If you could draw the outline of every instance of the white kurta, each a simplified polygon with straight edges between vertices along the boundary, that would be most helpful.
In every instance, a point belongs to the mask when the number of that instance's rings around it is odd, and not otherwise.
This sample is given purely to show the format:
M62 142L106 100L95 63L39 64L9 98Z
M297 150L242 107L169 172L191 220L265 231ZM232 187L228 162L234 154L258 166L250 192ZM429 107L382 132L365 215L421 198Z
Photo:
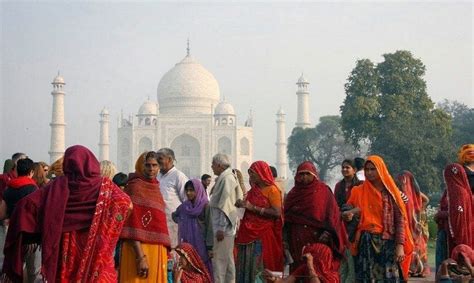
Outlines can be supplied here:
M160 172L157 177L160 183L160 190L166 205L166 210L167 224L172 248L176 247L178 243L178 226L172 219L171 215L177 208L180 204L186 200L184 186L188 179L184 173L183 173L174 167L164 174Z

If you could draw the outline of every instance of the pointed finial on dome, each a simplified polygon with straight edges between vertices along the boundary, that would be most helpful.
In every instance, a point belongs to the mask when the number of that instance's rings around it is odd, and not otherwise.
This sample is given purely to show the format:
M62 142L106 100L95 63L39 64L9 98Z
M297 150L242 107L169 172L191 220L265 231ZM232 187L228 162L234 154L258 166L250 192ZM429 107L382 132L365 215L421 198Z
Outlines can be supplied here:
M190 56L190 41L188 37L187 42L187 56Z

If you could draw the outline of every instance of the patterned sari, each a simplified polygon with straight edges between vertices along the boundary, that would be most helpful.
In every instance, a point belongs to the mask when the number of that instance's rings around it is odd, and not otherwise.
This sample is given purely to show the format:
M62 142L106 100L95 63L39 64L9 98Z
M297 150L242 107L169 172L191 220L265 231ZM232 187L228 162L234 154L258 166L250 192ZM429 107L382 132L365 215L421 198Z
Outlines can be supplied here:
M114 268L113 253L121 230L131 205L130 198L108 179L100 176L99 163L93 154L86 148L82 146L73 146L66 150L64 158L64 176L58 177L47 185L24 198L19 202L11 218L11 223L5 246L5 259L3 269L7 281L21 282L23 275L23 264L24 258L23 245L37 243L41 245L42 263L41 273L45 281L52 282L117 282L117 275Z

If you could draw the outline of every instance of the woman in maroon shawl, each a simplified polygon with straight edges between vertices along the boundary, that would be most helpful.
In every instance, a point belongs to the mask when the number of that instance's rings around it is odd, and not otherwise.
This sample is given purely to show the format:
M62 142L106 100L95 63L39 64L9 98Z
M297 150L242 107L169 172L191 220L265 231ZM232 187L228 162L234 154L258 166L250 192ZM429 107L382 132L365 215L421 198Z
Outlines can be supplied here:
M295 185L287 195L284 206L285 222L285 234L287 243L294 262L291 266L291 272L305 264L302 258L302 253L303 247L316 243L320 243L329 247L332 252L332 261L329 266L330 270L323 270L320 272L337 272L346 247L348 247L348 241L337 203L331 190L326 184L319 180L319 177L315 167L311 162L307 161L298 166L295 178Z
M263 161L256 161L250 167L249 172L251 188L248 192L244 201L238 201L237 206L245 208L245 214L240 224L236 239L237 251L237 278L236 282L256 282L259 273L263 271L263 267L270 270L282 272L284 260L283 257L282 234L282 218L281 207L282 205L281 192L275 184L269 165Z
M464 244L474 248L474 225L472 195L465 170L461 165L455 163L447 166L444 171L444 176L447 187L446 192L448 207L448 223L449 227L448 240L448 254L450 254L453 248L459 245Z
M116 282L117 276L114 266L113 252L121 230L131 205L130 198L109 180L101 177L99 163L93 154L87 148L78 145L67 148L64 158L64 176L58 177L43 188L34 192L21 200L18 204L12 216L5 246L5 259L3 269L5 279L14 282L21 282L23 275L23 261L27 245L41 244L42 262L41 274L46 282Z

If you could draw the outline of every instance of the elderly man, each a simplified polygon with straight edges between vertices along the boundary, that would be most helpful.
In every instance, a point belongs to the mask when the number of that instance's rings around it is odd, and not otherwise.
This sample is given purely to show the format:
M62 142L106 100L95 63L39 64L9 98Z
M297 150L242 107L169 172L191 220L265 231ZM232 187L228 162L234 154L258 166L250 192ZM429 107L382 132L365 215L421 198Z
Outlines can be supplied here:
M171 215L177 208L180 204L186 200L184 186L188 179L185 174L178 170L174 165L175 159L175 155L173 150L169 148L162 148L157 152L158 156L158 162L160 166L160 172L157 177L160 183L160 190L166 205L166 214L168 230L171 242L171 247L174 248L178 245L178 226L172 219Z
M213 157L211 168L216 176L215 184L211 191L210 204L210 210L213 232L213 262L214 282L221 283L235 282L235 268L233 256L233 252L236 229L236 225L238 217L238 210L235 204L238 199L243 199L242 191L236 178L232 173L230 160L227 155L219 153Z

